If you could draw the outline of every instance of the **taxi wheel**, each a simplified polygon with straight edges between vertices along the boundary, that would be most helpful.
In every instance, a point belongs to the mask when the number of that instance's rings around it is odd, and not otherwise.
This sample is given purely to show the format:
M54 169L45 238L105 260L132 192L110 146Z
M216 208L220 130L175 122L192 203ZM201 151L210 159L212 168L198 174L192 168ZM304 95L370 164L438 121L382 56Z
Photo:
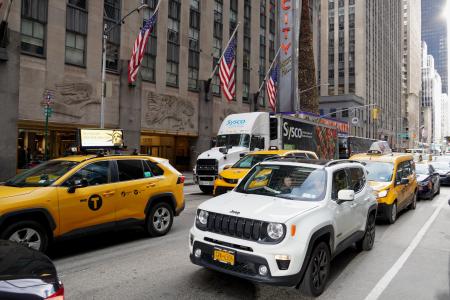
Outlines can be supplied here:
M199 186L200 190L204 193L209 195L213 194L214 187L212 186Z
M164 202L160 202L155 205L151 208L146 220L146 229L149 235L154 237L166 235L170 230L172 226L173 222L173 218L174 218L172 209L169 204Z
M417 205L417 193L415 193L413 197L413 199L410 205L409 204L409 209L415 210ZM432 199L432 196L429 198Z
M34 249L38 251L45 252L47 248L49 239L47 232L43 226L37 222L33 221L20 221L9 226L0 234L2 239L13 241L30 248Z
M394 224L397 218L397 203L395 202L392 204L387 206L386 213L386 215L385 216L389 224Z

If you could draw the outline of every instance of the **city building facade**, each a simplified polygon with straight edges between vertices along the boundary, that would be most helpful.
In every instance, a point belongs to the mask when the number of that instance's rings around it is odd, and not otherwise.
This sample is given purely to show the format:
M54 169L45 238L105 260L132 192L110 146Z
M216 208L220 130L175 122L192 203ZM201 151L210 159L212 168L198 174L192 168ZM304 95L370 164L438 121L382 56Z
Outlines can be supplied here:
M446 0L421 0L422 17L421 20L422 25L421 29L422 33L422 40L426 42L428 46L428 53L434 57L436 68L442 79L442 89L444 93L448 93L448 36L447 19Z
M441 139L441 127L442 122L440 108L441 110L442 92L442 84L440 75L435 68L435 62L433 56L428 54L427 49L427 44L422 41L422 80L421 103L421 123L424 127L422 136L428 137L423 141L431 146L431 143L437 144Z
M320 87L321 103L322 112L326 114L356 106L361 102L367 106L363 109L353 109L348 112L348 116L337 114L338 118L357 121L350 134L360 136L387 140L395 147L400 147L400 142L397 133L402 131L402 29L403 19L402 2L398 1L362 0L320 0L320 4L317 8L319 12L314 23L316 35L314 40L316 54L317 76ZM379 113L375 115L371 114L373 107L380 108ZM354 96L362 101L352 102ZM330 107L329 103L335 103L335 107Z
M403 45L402 49L403 53L402 62L402 94L403 98L402 105L402 132L398 133L400 138L402 147L411 148L416 148L419 142L420 112L421 70L421 0L403 0L403 32Z
M144 0L150 6L132 14L108 34L106 46L105 128L123 128L125 141L129 150L136 149L142 153L168 158L180 170L190 169L192 162L202 150L196 145L200 135L215 135L223 118L231 113L268 109L267 96L262 92L256 107L252 107L252 93L256 92L275 55L276 15L276 0L175 0L161 1L156 25L145 51L137 82L133 85L128 84L127 69L133 45L144 19L149 17L156 7L158 0ZM23 0L13 1L8 20L11 41L6 48L11 54L8 60L0 62L0 68L17 67L16 84L7 85L7 80L2 78L15 105L7 108L15 129L3 142L15 156L9 158L8 163L20 160L17 167L24 167L23 154L27 160L41 158L45 148L43 107L45 95L50 95L52 112L49 122L48 148L51 157L63 156L76 142L76 128L98 128L100 124L102 38L104 26L109 29L139 5L141 1L107 0ZM234 101L229 102L221 95L218 73L213 76L209 92L205 95L205 84L238 22L236 93ZM11 175L11 169L0 174L0 179ZM204 124L202 115L207 112L210 123ZM4 15L6 7L0 8L0 15ZM18 155L11 150L21 148ZM7 149L3 145L2 154Z

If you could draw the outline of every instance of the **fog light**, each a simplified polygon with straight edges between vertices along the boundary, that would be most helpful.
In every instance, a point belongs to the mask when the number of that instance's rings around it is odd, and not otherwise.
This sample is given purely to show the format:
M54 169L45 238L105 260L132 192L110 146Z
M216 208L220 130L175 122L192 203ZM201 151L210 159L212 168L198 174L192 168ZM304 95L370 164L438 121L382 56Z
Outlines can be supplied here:
M264 265L260 265L259 268L259 274L262 276L266 276L268 272L268 268Z
M202 253L201 249L197 248L196 250L195 248L194 254L196 258L200 258Z

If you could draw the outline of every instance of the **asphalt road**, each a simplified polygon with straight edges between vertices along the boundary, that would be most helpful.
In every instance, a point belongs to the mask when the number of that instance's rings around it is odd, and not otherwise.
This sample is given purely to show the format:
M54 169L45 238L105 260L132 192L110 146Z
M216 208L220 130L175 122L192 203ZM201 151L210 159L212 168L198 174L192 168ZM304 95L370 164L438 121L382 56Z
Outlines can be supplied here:
M193 222L196 207L208 198L200 193L196 186L188 186L186 190L186 209L180 217L176 218L171 232L163 238L147 238L140 228L133 229L58 243L53 248L49 256L54 260L64 285L67 299L261 299L302 299L296 289L267 286L246 281L201 268L190 263L188 256L188 231ZM349 249L336 257L332 263L331 279L325 293L317 299L358 299L366 300L379 299L450 300L450 206L446 203L450 197L450 188L442 188L440 196L431 201L425 200L419 202L415 211L407 211L402 214L394 225L378 224L376 234L376 242L372 251L359 253L354 249Z

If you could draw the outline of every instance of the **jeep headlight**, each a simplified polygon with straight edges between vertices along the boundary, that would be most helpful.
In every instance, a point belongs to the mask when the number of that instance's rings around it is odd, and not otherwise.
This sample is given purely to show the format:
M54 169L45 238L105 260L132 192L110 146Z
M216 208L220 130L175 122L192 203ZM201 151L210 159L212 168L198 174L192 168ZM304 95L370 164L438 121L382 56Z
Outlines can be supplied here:
M379 197L377 198L382 198L387 196L388 192L388 190L384 190L379 192L378 192L377 196Z
M267 233L269 237L273 240L277 240L281 239L284 235L284 227L282 224L278 223L269 223L267 226Z
M203 210L198 210L196 220L196 224L197 228L204 230L206 229L208 218L209 213L207 211Z

